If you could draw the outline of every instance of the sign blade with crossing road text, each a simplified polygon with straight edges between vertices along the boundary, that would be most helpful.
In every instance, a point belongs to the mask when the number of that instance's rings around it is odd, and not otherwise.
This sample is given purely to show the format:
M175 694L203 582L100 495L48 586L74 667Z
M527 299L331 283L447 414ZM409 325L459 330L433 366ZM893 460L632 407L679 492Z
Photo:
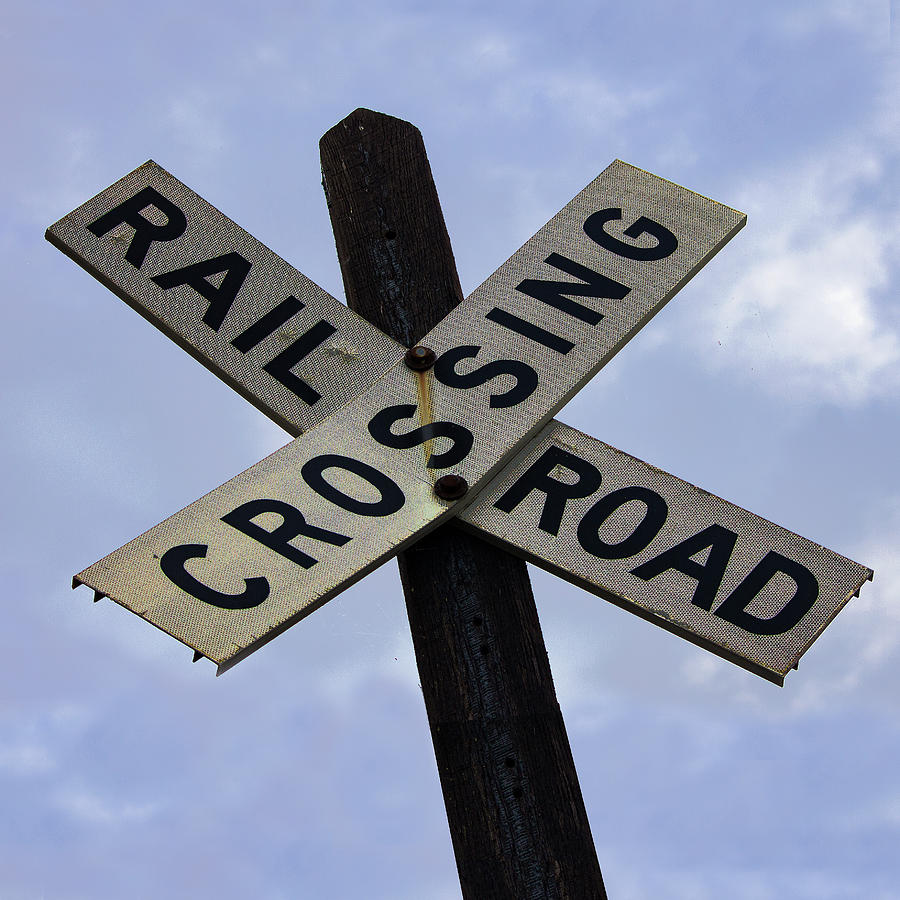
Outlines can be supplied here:
M432 494L434 480L450 470L478 488L627 342L745 223L743 214L617 160L423 340L438 356L434 369L417 375L400 363L340 411L286 447L77 576L78 580L145 617L226 668L458 510ZM135 229L126 257L141 233Z
M521 451L460 515L458 521L536 564L779 685L824 628L873 573L869 569L555 420Z

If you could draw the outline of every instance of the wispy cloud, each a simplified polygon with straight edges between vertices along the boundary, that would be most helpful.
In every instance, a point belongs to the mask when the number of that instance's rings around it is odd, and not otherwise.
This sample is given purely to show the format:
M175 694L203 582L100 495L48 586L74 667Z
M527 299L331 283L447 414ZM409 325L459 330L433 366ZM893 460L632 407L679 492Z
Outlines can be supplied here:
M195 88L178 95L172 99L166 116L168 123L173 129L178 139L197 159L199 163L208 162L213 155L222 151L227 144L229 139L223 122L222 109L227 106L222 96L215 96L205 90Z
M830 0L807 4L786 4L780 7L774 17L774 23L787 34L793 36L806 36L827 27L834 27L854 31L876 43L884 43L888 36L890 21L890 3L883 0Z
M709 327L728 351L725 363L719 355L717 365L754 366L774 392L790 391L799 398L854 406L880 396L891 396L900 384L900 324L887 289L900 261L894 236L900 223L900 203L892 189L891 171L900 150L900 142L880 116L872 121L867 134L857 138L836 140L816 157L793 167L782 162L778 169L761 174L744 187L738 203L750 213L753 252L735 280L716 285L724 297L709 312ZM885 92L896 99L897 90Z
M15 778L42 776L59 769L59 758L69 744L80 737L94 718L86 706L60 702L50 707L22 712L11 709L5 712L0 722L0 775Z
M0 772L14 776L25 776L43 773L54 768L55 763L49 748L33 740L21 739L6 743L0 743Z
M109 827L146 821L154 816L161 808L161 804L157 802L137 803L110 799L83 785L73 785L61 789L54 798L54 803L63 813L84 824Z
M806 394L820 394L834 402L852 404L895 390L900 379L900 337L879 304L879 292L887 285L891 241L882 224L865 217L845 219L836 209L834 217L805 235L790 221L775 229L762 249L767 257L750 268L738 279L728 299L717 309L714 327L740 355L754 361L759 368L768 372L773 388L788 384Z

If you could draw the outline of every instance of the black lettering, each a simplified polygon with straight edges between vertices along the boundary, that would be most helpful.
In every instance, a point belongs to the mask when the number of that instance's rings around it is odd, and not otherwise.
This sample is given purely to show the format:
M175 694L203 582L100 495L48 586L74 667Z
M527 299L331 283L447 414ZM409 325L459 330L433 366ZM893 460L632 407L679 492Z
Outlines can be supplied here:
M678 248L678 241L675 235L662 225L644 216L640 217L623 232L626 237L637 238L646 233L656 239L657 245L650 247L641 247L630 245L607 233L603 226L609 221L622 219L622 208L610 208L591 214L584 223L584 231L594 242L620 256L639 261L652 261L664 258L672 254Z
M200 544L189 544L174 547L165 552L160 560L160 569L177 587L201 601L219 608L231 610L251 609L258 606L267 599L270 589L267 579L259 576L245 579L245 590L237 594L228 594L220 592L204 584L187 572L184 566L188 560L197 558L201 559L206 557L208 546Z
M505 310L495 307L486 314L486 318L520 335L545 346L563 355L571 351L574 347L573 343L539 326L525 320Z
M318 560L288 543L293 539L302 536L341 547L352 539L348 536L308 524L300 511L286 502L273 499L257 499L243 504L221 518L228 524L279 554L305 568L310 568ZM280 516L282 521L277 527L270 531L252 521L255 517L265 513L274 513Z
M326 500L350 512L365 516L388 516L399 510L405 504L405 496L399 486L388 476L371 466L353 458L336 454L323 454L310 460L301 467L301 475L309 486ZM381 495L378 501L364 501L346 494L325 480L322 472L331 468L344 469L369 482Z
M531 492L536 490L545 493L546 497L539 521L539 528L552 535L558 534L567 500L589 496L599 488L602 478L600 472L589 462L556 446L550 446L493 505L497 508L510 514ZM575 482L566 482L550 476L557 466L563 467L578 476Z
M491 395L489 405L493 408L506 408L514 406L522 402L530 396L538 386L538 376L534 369L524 362L506 359L497 360L483 365L465 374L458 373L455 369L456 363L463 359L476 357L482 347L476 346L460 346L444 352L436 361L434 367L434 374L437 380L448 386L464 389L480 386L497 377L507 375L514 377L516 383L503 393Z
M401 404L384 408L369 421L368 429L373 438L386 447L401 449L408 449L438 437L448 437L454 442L444 453L430 455L426 465L428 468L441 469L455 465L467 456L474 442L474 436L467 428L452 422L434 422L421 426L403 434L396 434L391 431L391 426L399 420L414 417L418 408L413 404Z
M209 304L202 321L215 331L219 330L251 267L251 263L236 252L229 252L213 258L195 263L156 276L151 279L163 289L167 289L186 284L207 300ZM218 287L208 280L209 276L226 272Z
M647 581L673 568L698 582L692 600L692 604L710 611L715 600L738 536L721 526L714 524L651 559L631 571L633 575ZM709 547L707 562L703 564L691 558Z
M716 615L752 633L760 635L774 635L783 633L796 626L816 602L820 587L815 577L805 566L774 551L769 551L763 559L747 576L715 611ZM780 611L768 618L761 618L747 612L746 608L778 573L786 574L796 585L796 592Z
M569 282L551 281L531 279L523 280L515 289L593 326L597 325L604 317L599 311L570 299L571 296L614 299L619 300L623 298L630 292L630 288L556 253L551 253L546 260L548 264L582 280L583 284Z
M246 353L260 343L282 325L304 308L304 304L293 296L288 296L256 322L231 341L232 345L242 353Z
M668 512L667 502L657 493L640 485L615 490L598 501L584 516L578 526L577 534L579 542L583 549L595 556L606 559L624 559L635 555L645 549L658 534L665 523ZM599 535L600 529L613 513L624 505L634 501L644 503L646 510L642 520L626 538L613 544L603 541Z
M178 238L186 231L187 221L183 211L153 188L148 186L86 226L96 237L101 237L120 224L129 224L135 231L124 258L136 268L140 268L152 243L170 241ZM151 205L168 218L164 224L156 224L140 214Z
M321 395L305 381L290 370L296 364L335 333L336 327L321 319L319 322L295 340L272 360L264 366L264 370L290 390L310 406L319 400Z

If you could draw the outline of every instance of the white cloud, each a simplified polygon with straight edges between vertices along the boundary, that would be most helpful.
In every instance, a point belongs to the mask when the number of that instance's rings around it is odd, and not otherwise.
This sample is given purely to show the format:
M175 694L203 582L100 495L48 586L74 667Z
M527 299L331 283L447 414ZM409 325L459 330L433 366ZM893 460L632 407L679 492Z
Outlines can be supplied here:
M892 161L898 149L896 138L885 141L881 121L873 124L868 140L838 141L801 167L765 173L746 186L736 204L749 212L750 260L727 285L720 277L716 285L724 298L711 308L709 326L727 352L716 356L718 365L730 363L740 370L752 365L773 391L852 406L879 396L891 396L900 384L900 330L890 303L890 286L900 260L893 237L900 222L900 205L888 186Z
M167 115L168 122L173 127L178 138L194 156L199 163L208 165L214 156L226 147L229 141L223 121L222 110L228 107L222 96L213 96L207 90L195 89L181 92L171 100Z
M156 814L162 806L158 803L134 803L114 801L102 797L97 793L83 786L70 786L59 791L54 799L54 803L61 811L84 824L103 826L113 826L146 821Z
M882 43L887 39L890 22L890 5L884 0L832 0L825 2L818 1L807 5L785 4L780 7L776 20L782 31L790 36L805 36L830 26L857 32L875 42Z
M900 529L894 528L884 539L871 543L859 551L860 558L870 559L876 572L875 581L870 585L865 586L859 598L851 602L848 616L856 627L864 629L863 642L860 646L856 669L860 672L885 665L893 659L900 663Z
M689 869L686 865L659 860L649 867L645 858L623 858L623 852L617 847L604 855L615 860L615 865L604 866L604 875L610 893L624 900L644 900L651 897L665 897L671 900L718 900L724 896L732 900L770 900L775 897L812 898L819 900L842 900L864 896L869 900L890 900L896 895L879 890L874 883L878 877L877 872L864 882L837 871L833 860L817 866L797 865L787 867L765 866L752 867L711 862L698 871Z
M539 117L549 122L550 118L570 124L576 122L578 127L589 134L603 134L622 121L643 116L662 99L664 92L661 88L628 88L608 77L595 74L575 67L550 70L534 70L521 64L514 68L510 67L506 78L485 86L491 106L497 115L512 120L529 121Z
M0 723L0 774L15 777L26 777L43 775L58 768L58 758L63 747L71 740L79 738L93 721L93 715L85 706L63 702L46 709L19 714L13 711L7 712Z
M509 68L515 60L515 56L512 43L507 37L500 34L495 33L481 35L471 42L464 50L461 57L461 63L468 69L476 70L482 73L493 73Z
M900 830L900 793L890 792L871 800L867 799L854 809L843 810L841 815L835 818L831 826L846 834L852 834L856 832L882 832L886 829L893 830Z
M877 294L888 282L889 237L881 226L862 216L832 228L825 224L817 235L801 236L792 222L777 229L766 243L766 258L747 270L734 286L731 296L717 309L715 326L741 354L750 357L760 369L770 372L773 385L789 385L806 393L819 393L838 403L856 404L876 394L892 392L900 380L900 338L878 307Z
M40 183L36 184L31 180L21 179L9 186L24 222L33 227L43 229L83 202L88 195L86 191L100 189L108 175L97 161L102 158L97 132L84 124L68 126L58 125L53 136L42 148L47 160Z
M55 764L48 748L36 742L24 740L6 744L0 743L0 772L15 776L25 776L45 773L54 768Z
M319 671L313 681L315 695L324 701L330 709L348 713L371 688L373 683L378 681L410 691L415 696L419 696L418 673L409 637L405 634L387 635L383 633L354 631L351 626L347 628L347 639L359 642L366 633L394 648L394 655L386 650L379 652L360 653L354 658L346 657L334 660Z

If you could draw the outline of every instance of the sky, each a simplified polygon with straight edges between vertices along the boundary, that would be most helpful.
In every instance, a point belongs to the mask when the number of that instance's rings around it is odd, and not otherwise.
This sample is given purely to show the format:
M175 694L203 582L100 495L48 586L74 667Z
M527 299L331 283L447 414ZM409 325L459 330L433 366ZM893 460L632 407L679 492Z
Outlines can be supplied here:
M563 421L873 569L876 577L828 628L780 688L539 570L531 570L539 613L607 889L612 900L900 898L900 480L896 477L900 375L899 10L884 0L795 2L469 3L153 3L13 1L0 22L5 120L0 247L3 259L3 611L0 657L0 885L8 900L180 897L451 900L460 893L396 566L388 563L224 675L137 616L70 586L71 576L287 442L288 436L43 239L46 227L151 157L327 291L344 297L318 166L318 139L360 105L413 121L423 133L466 295L617 157L748 213L748 226L557 416Z

